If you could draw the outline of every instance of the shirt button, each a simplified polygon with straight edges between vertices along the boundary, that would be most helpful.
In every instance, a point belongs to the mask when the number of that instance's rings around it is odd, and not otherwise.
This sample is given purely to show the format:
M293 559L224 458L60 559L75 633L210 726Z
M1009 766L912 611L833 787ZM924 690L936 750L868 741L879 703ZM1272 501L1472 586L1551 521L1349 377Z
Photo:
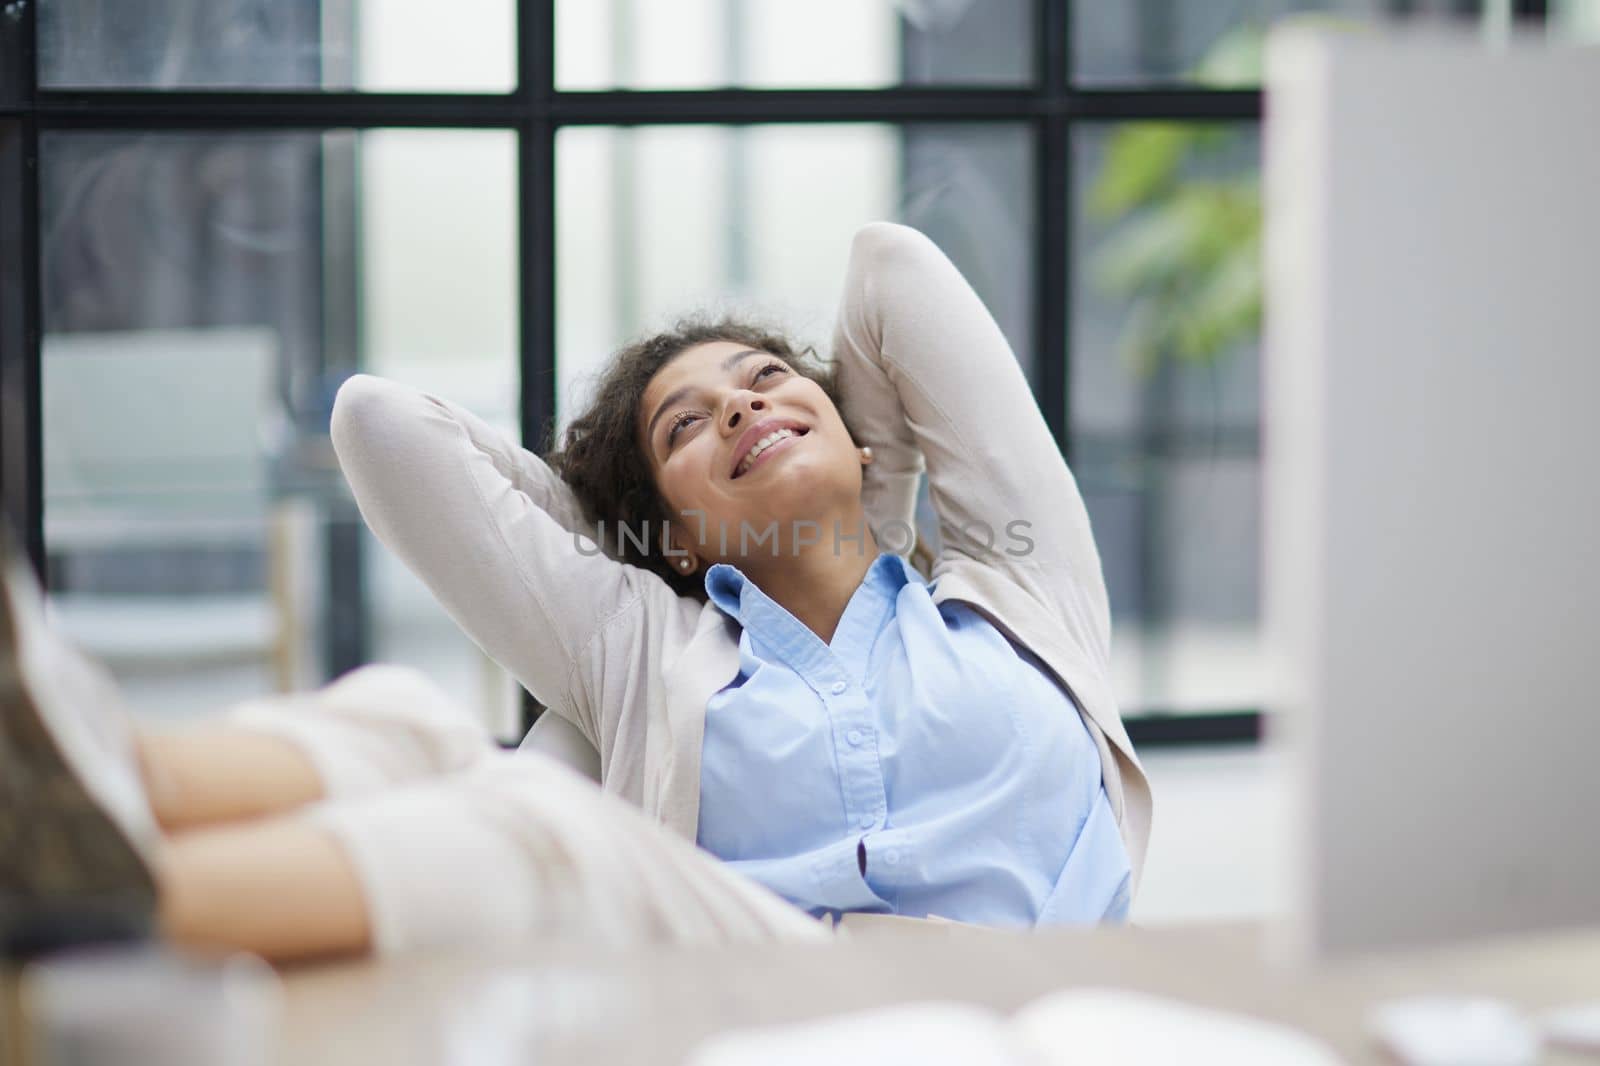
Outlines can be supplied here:
M868 813L863 813L858 820L861 828L871 828L875 822L875 815Z
M837 681L831 687L831 692L836 695L844 693L849 685L844 681Z
M860 746L863 742L865 738L864 733L859 729L851 729L847 735L847 739L850 744L854 746Z
M893 849L886 850L882 857L885 863L889 865L896 865L899 861L899 855L897 851Z

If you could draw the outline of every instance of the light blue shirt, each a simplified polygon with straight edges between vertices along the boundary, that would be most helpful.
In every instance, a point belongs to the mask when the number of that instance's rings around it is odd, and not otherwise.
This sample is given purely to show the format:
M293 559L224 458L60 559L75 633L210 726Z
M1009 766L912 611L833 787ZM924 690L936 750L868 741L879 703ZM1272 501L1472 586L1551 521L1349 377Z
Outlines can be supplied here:
M697 843L814 916L851 911L939 917L998 926L1121 921L1127 913L1130 864L1101 780L1100 757L1073 701L1037 660L964 602L933 603L931 586L902 557L883 552L873 561L827 644L732 565L714 564L704 578L710 600L742 626L739 675L707 704Z

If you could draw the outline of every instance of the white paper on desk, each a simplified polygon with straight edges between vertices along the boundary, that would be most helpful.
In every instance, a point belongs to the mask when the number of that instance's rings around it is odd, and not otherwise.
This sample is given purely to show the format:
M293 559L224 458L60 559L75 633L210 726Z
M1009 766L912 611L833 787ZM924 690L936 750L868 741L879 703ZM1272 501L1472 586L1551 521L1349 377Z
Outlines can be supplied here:
M814 1021L730 1032L709 1038L690 1055L687 1066L854 1066L1034 1066L1010 1053L1005 1017L993 1011L963 1003L929 1001L828 1017Z
M1074 1066L1115 1062L1127 1066L1191 1066L1214 1063L1230 1066L1336 1066L1341 1061L1322 1044L1285 1026L1152 996L1113 989L1074 989L1046 995L1025 1007L1010 1019L984 1008L953 1002L924 1002L830 1017L811 1022L730 1032L711 1038L690 1055L689 1066L907 1066Z
M1338 1066L1339 1058L1322 1043L1281 1024L1126 990L1089 988L1065 990L1036 999L1013 1016L1007 1028L1015 1045L1031 1066L1073 1066L1090 1063L1157 1064L1226 1064L1230 1066Z

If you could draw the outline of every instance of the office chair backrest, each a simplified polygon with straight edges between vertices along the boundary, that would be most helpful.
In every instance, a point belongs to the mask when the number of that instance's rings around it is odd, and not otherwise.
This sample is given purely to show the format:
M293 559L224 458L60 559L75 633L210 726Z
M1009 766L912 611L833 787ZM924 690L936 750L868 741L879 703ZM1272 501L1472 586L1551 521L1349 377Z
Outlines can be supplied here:
M125 524L259 516L268 496L268 434L281 423L272 383L278 347L275 333L262 327L49 334L43 344L42 375L46 520L57 524L98 519Z

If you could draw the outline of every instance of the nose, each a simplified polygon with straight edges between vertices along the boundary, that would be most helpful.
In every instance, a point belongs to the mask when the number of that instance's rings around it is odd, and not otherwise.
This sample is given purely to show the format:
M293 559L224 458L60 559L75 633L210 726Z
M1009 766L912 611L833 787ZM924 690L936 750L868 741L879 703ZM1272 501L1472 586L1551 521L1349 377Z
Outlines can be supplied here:
M747 422L756 419L769 409L769 402L758 394L746 389L738 389L728 396L722 416L722 424L724 432L730 434L743 428Z

